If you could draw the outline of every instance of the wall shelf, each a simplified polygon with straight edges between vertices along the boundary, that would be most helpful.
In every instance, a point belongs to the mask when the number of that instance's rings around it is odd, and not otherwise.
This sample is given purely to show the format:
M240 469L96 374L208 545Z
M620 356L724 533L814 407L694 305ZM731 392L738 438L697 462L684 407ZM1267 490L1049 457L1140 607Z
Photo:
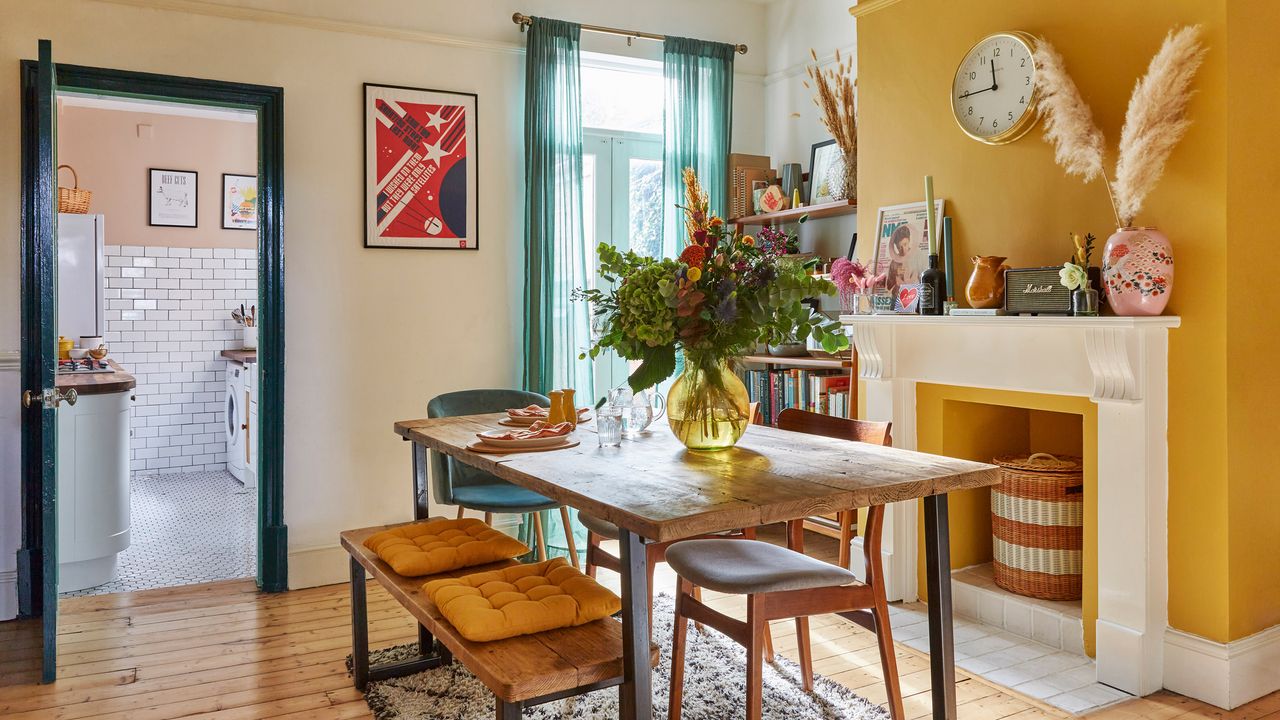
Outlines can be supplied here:
M808 215L810 219L816 219L856 213L857 207L856 200L850 199L842 201L812 205L769 213L746 216L728 220L740 228L751 225L769 226L797 221L803 216Z
M844 369L853 367L852 360L832 357L792 356L793 357L766 355L749 355L741 358L742 362L803 368L826 369Z

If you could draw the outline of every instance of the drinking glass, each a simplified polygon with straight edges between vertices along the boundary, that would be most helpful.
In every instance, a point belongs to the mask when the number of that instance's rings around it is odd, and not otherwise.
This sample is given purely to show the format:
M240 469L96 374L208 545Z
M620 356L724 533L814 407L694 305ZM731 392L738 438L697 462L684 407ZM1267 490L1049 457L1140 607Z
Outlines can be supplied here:
M623 414L623 409L606 404L597 410L596 417L596 428L600 447L618 447L621 443Z

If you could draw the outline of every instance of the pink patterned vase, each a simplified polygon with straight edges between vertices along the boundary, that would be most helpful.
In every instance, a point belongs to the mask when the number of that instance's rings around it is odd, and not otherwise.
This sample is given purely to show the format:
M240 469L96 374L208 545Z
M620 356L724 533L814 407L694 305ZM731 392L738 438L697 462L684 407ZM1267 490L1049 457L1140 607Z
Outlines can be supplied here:
M1170 242L1166 236L1154 228L1121 228L1108 238L1104 250L1102 272L1102 279L1108 303L1118 316L1154 316L1163 313L1173 288L1174 272L1174 259Z

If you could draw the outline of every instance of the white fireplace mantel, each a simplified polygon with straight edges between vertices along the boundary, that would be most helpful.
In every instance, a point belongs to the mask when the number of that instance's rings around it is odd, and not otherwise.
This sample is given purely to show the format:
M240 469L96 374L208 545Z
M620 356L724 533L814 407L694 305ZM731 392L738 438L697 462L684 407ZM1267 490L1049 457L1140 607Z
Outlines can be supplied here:
M860 377L865 384L866 418L892 421L895 446L916 449L915 387L918 382L1085 397L1097 403L1098 597L1096 648L1098 681L1143 696L1163 687L1163 645L1167 622L1167 433L1168 331L1180 325L1180 317L1071 317L842 315L858 354ZM917 514L913 503L899 503L887 514L883 556L891 599L916 600Z

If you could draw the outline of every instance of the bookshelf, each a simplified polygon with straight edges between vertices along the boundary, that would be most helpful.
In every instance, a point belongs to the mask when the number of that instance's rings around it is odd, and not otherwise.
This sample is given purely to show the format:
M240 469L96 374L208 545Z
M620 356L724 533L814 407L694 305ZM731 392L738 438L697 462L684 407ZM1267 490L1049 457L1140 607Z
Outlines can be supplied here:
M741 358L745 368L762 368L767 371L778 369L795 369L829 371L846 371L849 378L848 393L848 410L847 417L856 417L858 402L858 367L856 351L852 351L850 358L805 356L789 357L766 355L751 355ZM838 520L836 514L809 516L804 523L805 529L839 540L840 535ZM752 387L748 383L748 391L752 392ZM761 424L767 423L767 419L762 419Z
M775 225L798 221L801 217L808 215L810 220L855 213L857 209L856 200L851 199L811 205L774 212L745 216L728 220L735 225L740 233L747 226L758 226Z

